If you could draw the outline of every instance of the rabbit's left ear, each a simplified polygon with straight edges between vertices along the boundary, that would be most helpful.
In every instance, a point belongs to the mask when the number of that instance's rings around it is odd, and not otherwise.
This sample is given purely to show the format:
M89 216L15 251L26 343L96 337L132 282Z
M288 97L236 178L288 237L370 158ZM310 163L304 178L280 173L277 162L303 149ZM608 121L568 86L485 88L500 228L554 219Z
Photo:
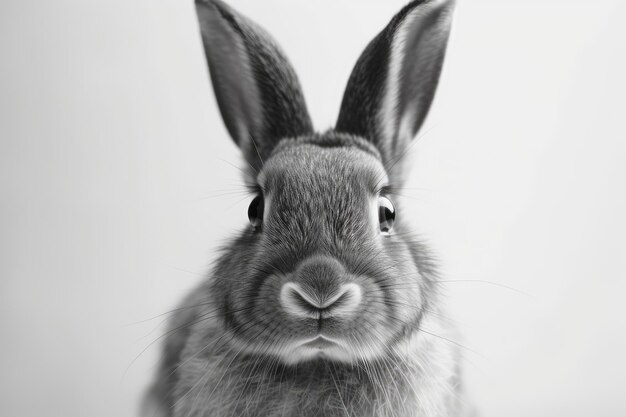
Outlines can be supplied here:
M444 58L450 27L454 0L415 0L404 7L370 43L360 57L350 77L342 102L336 130L361 136L375 144L383 156L385 166L389 169L401 157L421 126L427 114L435 92Z

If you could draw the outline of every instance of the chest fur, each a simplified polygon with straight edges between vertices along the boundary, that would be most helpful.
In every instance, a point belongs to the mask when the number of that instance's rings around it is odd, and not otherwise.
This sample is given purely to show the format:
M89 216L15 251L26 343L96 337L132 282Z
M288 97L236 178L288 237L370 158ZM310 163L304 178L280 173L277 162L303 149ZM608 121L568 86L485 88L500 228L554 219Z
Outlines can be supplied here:
M435 367L428 368L396 360L365 364L342 365L325 361L314 362L298 366L286 367L272 361L249 357L233 357L223 356L190 360L181 367L174 390L176 401L173 407L175 416L216 417L238 416L243 417L333 417L337 416L386 417L448 416L455 407L456 387L454 372L445 372Z

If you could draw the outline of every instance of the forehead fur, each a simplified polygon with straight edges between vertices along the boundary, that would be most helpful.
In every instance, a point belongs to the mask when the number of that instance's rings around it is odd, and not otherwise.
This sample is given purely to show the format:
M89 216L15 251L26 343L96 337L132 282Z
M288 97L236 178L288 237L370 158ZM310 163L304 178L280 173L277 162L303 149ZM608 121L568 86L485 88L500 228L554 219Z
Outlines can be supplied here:
M387 184L387 176L381 161L381 156L374 146L360 137L336 133L331 131L321 135L315 135L293 139L284 139L277 146L257 177L260 186L267 192L286 187L311 188L318 188L321 182L336 186L348 182L375 192Z

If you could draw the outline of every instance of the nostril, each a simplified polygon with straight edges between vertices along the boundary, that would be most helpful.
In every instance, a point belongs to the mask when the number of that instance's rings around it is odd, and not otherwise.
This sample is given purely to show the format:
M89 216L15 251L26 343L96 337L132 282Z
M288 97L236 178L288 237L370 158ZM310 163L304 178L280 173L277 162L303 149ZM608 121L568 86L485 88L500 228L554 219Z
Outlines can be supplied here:
M357 308L361 300L361 288L357 284L351 283L342 285L339 290L329 295L316 293L315 291L308 291L297 283L289 282L284 284L281 290L280 299L281 304L284 310L290 314L296 316L316 319L321 317L322 312L324 317L349 315Z
M319 317L320 301L315 299L309 294L298 284L291 282L289 282L284 284L281 290L280 299L281 304L284 310L290 314L301 317L315 318Z
M347 316L355 311L361 302L362 294L361 287L354 283L349 283L341 286L339 294L331 304L332 310L330 311L330 315L335 316Z
M312 309L310 308L318 309L320 308L319 304L315 301L308 297L303 293L295 289L291 289L288 296L303 309Z

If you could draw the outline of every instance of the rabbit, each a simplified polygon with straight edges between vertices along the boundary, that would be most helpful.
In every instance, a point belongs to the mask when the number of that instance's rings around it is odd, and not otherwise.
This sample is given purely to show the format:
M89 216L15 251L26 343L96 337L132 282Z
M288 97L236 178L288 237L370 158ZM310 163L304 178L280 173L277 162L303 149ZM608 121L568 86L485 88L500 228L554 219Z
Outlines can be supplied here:
M208 417L330 417L341 416L376 417L460 416L469 411L461 379L461 352L454 340L455 331L444 318L437 272L427 247L408 230L412 215L397 204L397 191L405 179L406 153L427 114L438 83L450 30L453 0L415 0L406 5L366 47L349 78L335 127L322 133L314 131L297 77L281 49L265 30L220 0L196 0L196 8L213 88L225 126L248 164L244 175L251 192L249 224L225 246L209 277L187 297L171 318L158 374L145 402L145 416Z

